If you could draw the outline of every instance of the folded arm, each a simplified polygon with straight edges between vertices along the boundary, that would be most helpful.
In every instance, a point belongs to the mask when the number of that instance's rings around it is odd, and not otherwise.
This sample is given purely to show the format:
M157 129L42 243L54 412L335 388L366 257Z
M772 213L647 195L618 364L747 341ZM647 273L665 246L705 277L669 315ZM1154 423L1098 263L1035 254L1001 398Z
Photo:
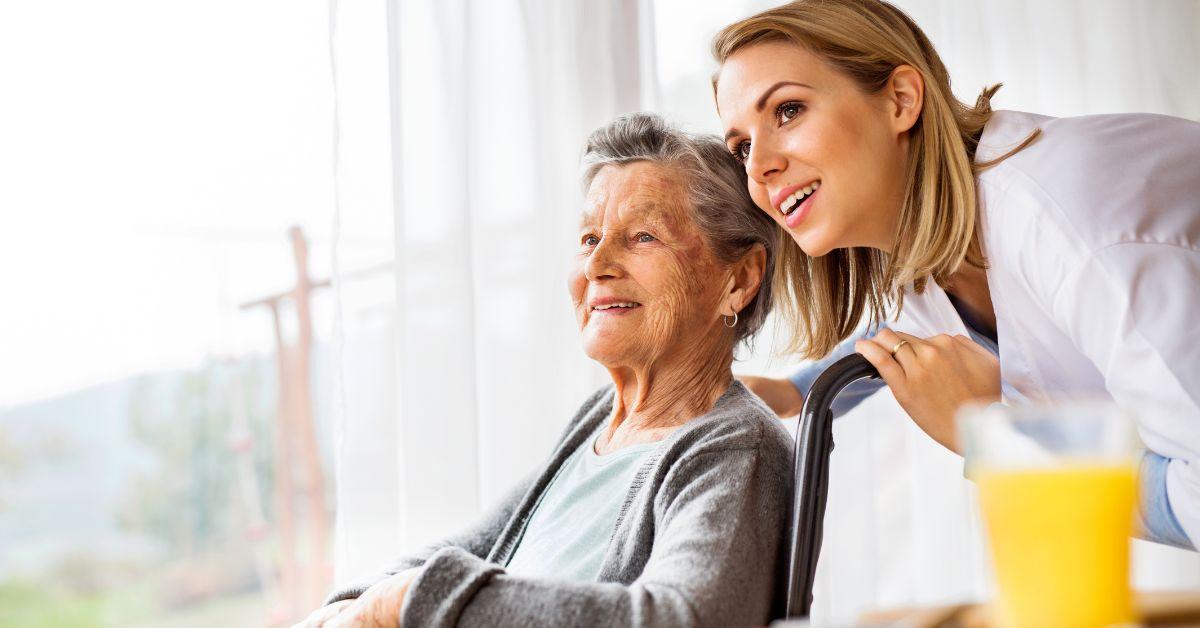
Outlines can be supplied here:
M409 590L402 612L402 625L439 627L515 625L578 626L717 626L766 624L769 614L777 555L786 518L788 470L777 464L765 464L755 449L714 451L694 456L673 469L656 499L656 517L660 522L651 554L640 577L628 585L616 583L563 581L510 576L500 567L460 548L448 547L435 552Z
M357 598L373 585L395 574L424 565L433 556L444 549L453 548L479 559L486 558L507 523L538 476L534 474L527 477L511 489L501 500L463 531L455 535L395 559L378 572L339 588L324 601L326 605L342 600Z

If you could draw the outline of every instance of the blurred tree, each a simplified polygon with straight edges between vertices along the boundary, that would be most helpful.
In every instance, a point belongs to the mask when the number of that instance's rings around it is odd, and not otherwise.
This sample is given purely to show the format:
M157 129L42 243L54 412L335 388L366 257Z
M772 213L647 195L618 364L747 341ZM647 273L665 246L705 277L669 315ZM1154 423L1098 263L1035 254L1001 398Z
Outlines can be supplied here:
M171 558L194 558L201 554L213 554L249 543L237 483L236 452L231 445L234 404L241 404L248 420L256 480L261 488L272 484L269 408L263 402L274 397L262 390L261 364L256 361L233 364L209 363L200 369L183 375L173 390L164 390L150 379L140 381L131 396L128 416L133 437L150 453L150 465L132 478L126 500L117 513L122 527L157 539Z
M19 446L18 448L4 426L0 426L0 477L10 482L21 472L25 465L25 457ZM0 513L4 512L6 508L2 492L0 492ZM4 485L0 485L1 490Z

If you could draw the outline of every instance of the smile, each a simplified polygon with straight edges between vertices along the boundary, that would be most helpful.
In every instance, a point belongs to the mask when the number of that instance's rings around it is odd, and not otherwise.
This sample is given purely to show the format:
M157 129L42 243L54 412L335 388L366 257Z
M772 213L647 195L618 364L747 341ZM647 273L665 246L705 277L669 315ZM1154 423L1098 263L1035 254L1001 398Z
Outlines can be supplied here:
M788 216L794 211L810 196L819 189L820 185L819 179L804 187L791 192L788 196L779 203L778 209L785 217Z
M613 309L630 309L640 307L641 303L631 302L620 302L618 303L613 303L594 306L591 310L596 311L605 311Z

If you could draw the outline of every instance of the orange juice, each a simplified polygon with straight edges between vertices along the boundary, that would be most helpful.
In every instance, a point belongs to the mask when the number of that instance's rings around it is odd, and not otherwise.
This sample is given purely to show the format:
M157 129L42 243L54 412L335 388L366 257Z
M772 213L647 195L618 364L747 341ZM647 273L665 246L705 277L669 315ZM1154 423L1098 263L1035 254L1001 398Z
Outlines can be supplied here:
M1102 626L1131 622L1135 619L1129 582L1129 551L1135 504L1136 482L1134 470L1130 465L1079 464L1048 468L1013 470L980 470L978 481L982 509L986 523L999 592L997 608L1001 625L1018 627L1051 626L1064 628Z

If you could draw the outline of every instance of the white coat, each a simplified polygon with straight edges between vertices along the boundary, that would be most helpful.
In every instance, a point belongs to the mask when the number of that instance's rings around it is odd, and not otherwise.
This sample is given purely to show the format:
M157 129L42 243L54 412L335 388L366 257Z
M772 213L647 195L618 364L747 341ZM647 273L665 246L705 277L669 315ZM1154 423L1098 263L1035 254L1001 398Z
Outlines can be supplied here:
M989 264L987 279L996 317L1004 402L1013 403L1070 397L1108 398L1134 412L1142 440L1149 449L1171 460L1167 468L1167 495L1177 519L1194 544L1200 546L1200 124L1188 120L1148 114L1108 115L1060 119L1000 110L987 124L975 159L980 163L1009 151L1039 127L1043 135L1030 146L977 176L983 249ZM931 283L922 295L907 290L900 318L890 327L921 337L966 333L966 328L942 289Z

